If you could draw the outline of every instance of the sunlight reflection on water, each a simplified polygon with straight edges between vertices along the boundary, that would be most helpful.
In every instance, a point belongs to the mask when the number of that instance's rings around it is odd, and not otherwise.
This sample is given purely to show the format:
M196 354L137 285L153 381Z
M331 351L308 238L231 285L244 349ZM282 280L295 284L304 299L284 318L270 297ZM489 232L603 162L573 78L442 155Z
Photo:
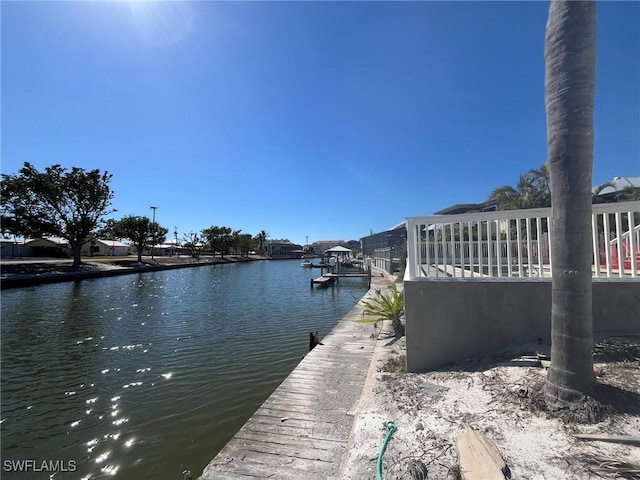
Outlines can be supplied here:
M79 470L71 474L59 472L55 479L88 478L150 479L176 477L186 468L198 473L301 359L307 349L308 331L320 330L323 336L344 316L367 289L359 281L324 290L309 290L310 269L300 268L298 261L279 261L176 270L10 290L2 293L2 458L75 459Z

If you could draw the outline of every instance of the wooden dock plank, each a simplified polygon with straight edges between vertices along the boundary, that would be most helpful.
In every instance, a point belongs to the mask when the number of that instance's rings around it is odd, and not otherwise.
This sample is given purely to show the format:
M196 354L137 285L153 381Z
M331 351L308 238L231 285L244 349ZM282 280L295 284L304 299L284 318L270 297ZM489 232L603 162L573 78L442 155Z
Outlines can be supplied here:
M309 437L301 439L299 436L291 437L247 429L241 429L237 434L238 437L246 441L261 441L268 442L279 445L299 445L302 439L304 444L308 448L332 452L344 450L345 442L333 441Z
M218 456L203 472L202 480L219 480L221 474L245 475L250 478L267 478L289 480L297 480L313 478L313 473L319 470L317 461L311 461L278 455L258 454L254 452L237 452L240 456L236 457Z
M333 462L337 456L341 455L343 449L335 449L329 450L314 448L311 442L297 443L292 441L286 442L282 441L278 442L273 441L267 441L267 437L260 435L251 435L244 432L238 432L236 437L244 447L245 449L256 452L281 455L310 460L328 462ZM272 435L268 440L272 440L282 436Z
M282 443L275 443L254 439L244 440L241 433L237 438L240 445L244 451L249 451L258 453L274 455L312 461L332 463L336 454L330 451L310 448L304 445L297 445Z

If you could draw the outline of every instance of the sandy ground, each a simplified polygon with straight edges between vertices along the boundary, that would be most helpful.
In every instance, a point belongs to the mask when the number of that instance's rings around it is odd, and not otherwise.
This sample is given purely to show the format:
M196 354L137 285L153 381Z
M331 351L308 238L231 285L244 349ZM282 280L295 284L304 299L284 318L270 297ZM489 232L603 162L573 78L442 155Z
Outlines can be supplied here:
M595 345L595 368L600 376L598 391L603 403L564 416L584 420L595 413L599 418L593 423L577 423L568 418L561 419L545 411L539 389L546 375L546 369L528 356L549 349L543 345L524 345L510 351L456 363L438 371L421 374L402 373L405 359L405 338L398 340L379 334L375 356L352 434L352 447L343 465L343 479L375 479L378 454L386 434L384 422L393 421L397 425L383 458L384 479L457 479L459 474L455 439L469 425L483 432L495 442L509 468L511 478L534 479L640 478L640 470L622 475L622 460L630 462L640 469L640 446L575 439L575 433L592 433L614 435L640 435L640 338L607 339Z

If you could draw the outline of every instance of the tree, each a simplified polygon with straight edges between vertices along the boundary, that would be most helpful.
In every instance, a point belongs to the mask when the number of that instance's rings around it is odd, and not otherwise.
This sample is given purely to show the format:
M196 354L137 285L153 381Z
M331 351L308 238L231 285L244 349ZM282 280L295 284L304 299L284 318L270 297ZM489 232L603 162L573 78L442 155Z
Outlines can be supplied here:
M521 176L516 187L508 186L497 187L490 195L488 200L497 202L500 210L525 209L543 207L547 207L551 205L549 168L546 162L538 169L533 169Z
M203 242L204 238L193 232L191 232L183 237L183 247L188 249L190 252L193 259L199 260L202 252L207 245L204 241Z
M545 387L545 399L549 408L560 408L576 404L591 391L595 383L593 368L592 291L591 248L592 172L594 137L593 119L596 54L596 6L594 1L579 2L552 0L545 35L545 100L547 123L548 158L552 192L552 303L551 326L552 330L551 363Z
M220 252L222 257L229 253L232 243L233 233L231 228L227 227L212 226L206 229L202 230L202 237L205 239L208 246L212 251L214 256L218 252Z
M148 217L142 216L134 216L130 215L122 218L122 219L109 222L108 228L113 236L120 239L126 239L131 241L136 249L138 257L138 262L142 263L142 254L144 250L150 246L164 242L169 229L159 226L156 222L152 222Z
M551 182L548 162L544 162L539 169L532 169L527 172L527 176L530 182L535 188L538 203L543 207L547 207L551 205Z
M240 245L241 230L235 230L233 231L232 231L231 235L228 241L228 249L234 252L235 255L237 255L239 251Z
M261 230L256 236L256 240L258 244L259 248L260 255L264 255L265 251L264 246L266 242L268 235L268 234L265 230Z
M107 172L102 173L99 169L90 170L74 167L69 170L58 165L47 167L42 173L29 163L25 162L18 175L3 174L0 189L1 212L3 229L16 235L37 237L46 235L58 236L67 240L73 253L73 266L80 266L82 245L91 240L92 235L103 223L103 217L113 212L110 208L113 195L109 185L112 175Z
M254 250L256 247L256 242L252 235L248 234L239 234L237 244L237 251L239 251L240 255L244 257L248 256L249 252Z

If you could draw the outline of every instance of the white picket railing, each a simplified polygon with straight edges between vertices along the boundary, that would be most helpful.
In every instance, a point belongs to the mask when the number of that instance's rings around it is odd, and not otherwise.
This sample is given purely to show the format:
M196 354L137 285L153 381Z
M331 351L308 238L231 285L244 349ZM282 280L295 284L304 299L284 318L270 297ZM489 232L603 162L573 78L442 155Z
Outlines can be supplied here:
M550 277L553 254L550 244L551 208L512 210L458 215L445 215L407 218L407 262L409 279L425 277ZM640 201L593 205L592 218L593 275L597 277L625 276L640 277Z

